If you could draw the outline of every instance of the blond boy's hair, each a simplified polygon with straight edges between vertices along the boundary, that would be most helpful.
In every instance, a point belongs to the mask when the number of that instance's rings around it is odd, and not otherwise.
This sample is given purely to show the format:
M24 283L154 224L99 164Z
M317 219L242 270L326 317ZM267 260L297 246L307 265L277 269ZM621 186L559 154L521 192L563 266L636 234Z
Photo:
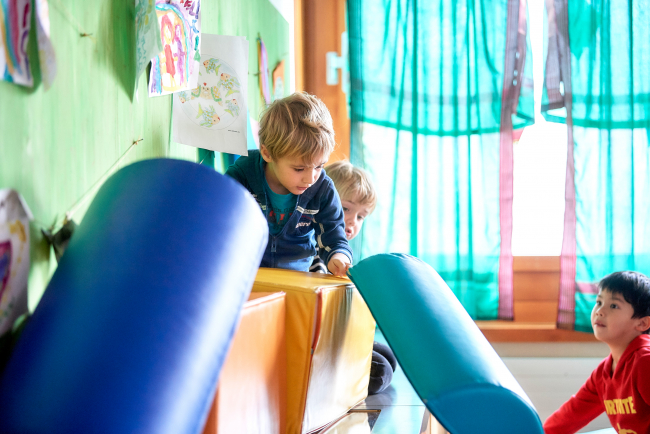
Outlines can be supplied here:
M326 166L326 173L332 180L339 194L341 200L348 200L355 201L361 204L369 206L372 212L376 205L377 200L375 190L369 175L365 170L354 166L347 161L338 161Z
M259 140L267 149L272 158L293 157L298 158L307 163L313 163L316 158L323 157L327 159L335 147L334 134L331 115L323 102L316 97L304 92L297 92L287 97L273 102L263 113L260 121Z

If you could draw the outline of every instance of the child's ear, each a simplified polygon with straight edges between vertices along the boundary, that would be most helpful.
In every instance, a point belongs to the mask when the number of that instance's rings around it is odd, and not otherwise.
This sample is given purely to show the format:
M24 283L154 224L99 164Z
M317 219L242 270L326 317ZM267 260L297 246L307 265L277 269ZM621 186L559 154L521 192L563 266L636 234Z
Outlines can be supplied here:
M637 328L636 326L637 331L644 332L650 328L650 316L644 316L646 317L639 318L639 322L637 324Z
M267 163L272 162L272 158L267 148L264 144L260 144L260 152L262 156L262 157Z

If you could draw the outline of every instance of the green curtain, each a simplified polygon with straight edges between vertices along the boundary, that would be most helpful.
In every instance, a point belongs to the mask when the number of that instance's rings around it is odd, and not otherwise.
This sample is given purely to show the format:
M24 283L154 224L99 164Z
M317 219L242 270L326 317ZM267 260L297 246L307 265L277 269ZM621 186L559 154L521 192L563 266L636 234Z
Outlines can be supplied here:
M648 139L650 124L650 11L647 1L635 0L598 1L576 0L557 0L547 4L548 30L547 56L542 113L549 121L564 122L568 125L568 146L565 223L561 260L561 281L558 326L591 333L590 314L595 301L597 282L612 271L635 270L650 275L650 149Z
M358 242L352 244L358 259L382 252L404 252L419 257L434 267L449 285L474 319L512 318L512 131L533 123L532 65L527 35L526 0L496 1L348 0L352 125L351 160L369 170L378 189L378 205L373 215L368 218Z

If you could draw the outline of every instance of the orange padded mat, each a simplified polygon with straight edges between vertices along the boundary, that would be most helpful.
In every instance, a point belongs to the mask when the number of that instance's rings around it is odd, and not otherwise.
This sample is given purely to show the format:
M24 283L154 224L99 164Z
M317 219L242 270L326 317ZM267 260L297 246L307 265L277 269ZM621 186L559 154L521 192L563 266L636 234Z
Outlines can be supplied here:
M203 434L251 434L256 433L283 434L285 429L286 387L285 310L285 296L284 292L266 293L250 293L249 301L244 304L240 322L221 373L216 396L204 429Z
M375 322L360 294L349 280L317 273L308 273L277 269L262 268L258 271L252 292L286 292L287 403L286 434L298 434L311 432L340 417L367 396L372 349L375 329Z

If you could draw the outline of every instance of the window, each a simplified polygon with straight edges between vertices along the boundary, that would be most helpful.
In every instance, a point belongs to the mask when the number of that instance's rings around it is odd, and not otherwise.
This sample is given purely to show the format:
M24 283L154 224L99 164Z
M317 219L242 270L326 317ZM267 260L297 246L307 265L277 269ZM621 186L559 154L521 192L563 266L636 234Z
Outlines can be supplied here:
M528 5L529 13L530 38L533 54L533 69L535 88L535 113L536 123L532 126L525 128L518 142L514 144L514 179L512 252L516 256L560 256L563 232L565 175L566 171L567 133L566 125L546 122L540 111L544 78L544 51L545 35L543 19L545 12L544 0L531 0Z

